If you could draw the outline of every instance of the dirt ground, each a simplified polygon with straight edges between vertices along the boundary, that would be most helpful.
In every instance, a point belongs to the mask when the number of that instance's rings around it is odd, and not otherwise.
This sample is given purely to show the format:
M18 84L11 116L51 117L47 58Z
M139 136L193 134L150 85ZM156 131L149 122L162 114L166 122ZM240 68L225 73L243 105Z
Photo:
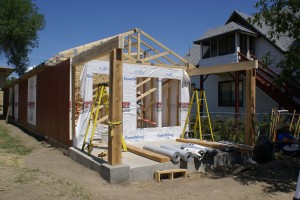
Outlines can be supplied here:
M28 155L21 155L6 151L5 149L0 149L0 199L6 200L11 199L27 200L38 199L56 200L71 199L99 199L104 200L125 199L148 199L146 200L171 199L208 199L237 200L255 199L264 200L269 199L288 200L293 198L300 165L299 158L282 157L276 160L272 163L258 165L256 169L250 170L232 175L233 168L221 168L207 174L195 173L190 174L187 179L181 178L177 178L171 181L167 179L160 183L153 181L134 183L127 183L111 185L101 178L99 174L78 164L65 155L60 151L48 144L42 141L38 141L32 137L24 133L18 128L4 122L6 121L0 120L0 127L7 129L11 135L20 139L21 143L33 150Z

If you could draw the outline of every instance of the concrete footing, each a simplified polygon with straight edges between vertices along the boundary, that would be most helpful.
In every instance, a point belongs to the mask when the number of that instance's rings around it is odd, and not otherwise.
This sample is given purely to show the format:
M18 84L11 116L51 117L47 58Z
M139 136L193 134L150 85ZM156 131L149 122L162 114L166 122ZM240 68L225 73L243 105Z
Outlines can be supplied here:
M154 178L155 171L161 170L181 168L184 169L191 173L194 172L201 172L203 173L211 170L217 167L224 166L228 166L236 164L244 164L249 159L251 155L247 153L233 152L225 152L219 151L216 155L212 156L205 156L202 160L194 159L189 162L182 161L181 159L179 163L166 162L168 163L160 163L153 161L147 159L136 155L129 152L123 152L123 165L111 166L104 160L92 155L88 155L80 150L72 147L69 153L70 157L75 161L89 168L98 172L104 179L113 184L117 183L126 182L131 182L146 181L153 180Z
M102 164L99 172L102 177L107 181L112 184L125 182L129 182L130 180L130 167L127 165L120 165L112 166L108 164L104 163L105 164Z

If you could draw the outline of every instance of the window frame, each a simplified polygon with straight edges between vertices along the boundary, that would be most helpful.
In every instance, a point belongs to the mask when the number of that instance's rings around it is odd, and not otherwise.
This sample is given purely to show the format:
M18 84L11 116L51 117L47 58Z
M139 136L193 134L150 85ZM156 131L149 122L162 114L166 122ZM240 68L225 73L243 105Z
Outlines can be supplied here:
M225 81L219 81L218 84L218 106L221 107L235 107L236 100L235 99L235 81L233 80L229 80ZM225 102L221 100L222 96L221 93L221 85L223 84L230 84L230 88L229 92L231 93L227 94L230 98L229 103L223 103ZM241 87L241 90L239 92L239 107L243 107L243 94L244 92L243 81L241 78L239 81L239 90ZM231 83L233 83L233 88L231 88ZM231 99L231 98L233 95L234 99Z

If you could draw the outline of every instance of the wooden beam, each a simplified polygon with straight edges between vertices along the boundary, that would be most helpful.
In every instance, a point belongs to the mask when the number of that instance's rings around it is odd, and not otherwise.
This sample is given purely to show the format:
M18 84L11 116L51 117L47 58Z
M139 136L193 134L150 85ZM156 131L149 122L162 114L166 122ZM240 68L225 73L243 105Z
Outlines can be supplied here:
M160 57L162 57L170 53L171 52L168 51L161 53L150 56L142 59L140 60L143 62L151 60L156 59Z
M155 39L146 33L141 30L139 31L146 37L154 42L159 46L163 48L163 49L171 52L171 54L172 54L176 57L181 61L184 63L188 63L188 61L184 59L180 56L174 52L172 51L161 43L159 42Z
M137 36L137 61L141 60L140 59L141 47L140 48L141 41L140 34L138 31Z
M178 138L177 137L176 142L187 143L191 143L200 145L204 146L218 149L231 146L237 149L238 151L243 152L250 152L254 149L252 147L243 145L244 146L240 145L242 146L236 144L230 145L225 144L217 142L201 141L197 139L192 139Z
M195 76L209 74L213 74L230 72L246 70L253 69L257 69L258 67L258 61L256 60L252 61L246 61L234 63L218 65L212 66L202 67L186 70L187 74L190 76Z
M131 49L132 45L131 36L128 36L128 55L131 56L131 52L132 48Z
M151 80L151 78L148 78L144 80L138 84L137 84L136 88L140 87L141 86Z
M161 53L153 47L142 40L141 39L141 43L148 48L154 52L158 54ZM165 59L174 65L177 65L177 63L171 59L166 56L163 56ZM136 39L138 39L134 36L131 36Z
M151 89L146 92L142 94L138 97L137 98L136 100L138 101L138 100L142 99L153 92L156 91L156 88L153 88Z
M101 123L107 120L108 119L108 115L107 115L103 117L97 121L97 124Z
M118 165L122 163L121 150L122 125L122 99L123 89L122 91L123 85L123 66L122 53L122 49L113 49L110 54L110 62L109 85L109 127L108 134L109 132L108 141L108 163L111 165Z
M83 52L78 55L73 57L73 65L77 66L78 65L88 62L94 59L105 55L110 53L111 50L116 49L123 49L124 47L124 40L123 36L118 36L114 38L102 43Z
M245 144L249 145L254 146L255 138L255 123L256 95L256 74L255 69L251 69L246 71L246 110L245 129Z
M149 159L152 160L162 163L166 162L170 162L170 157L166 156L156 153L143 149L130 145L127 144L127 149L128 151L141 156Z

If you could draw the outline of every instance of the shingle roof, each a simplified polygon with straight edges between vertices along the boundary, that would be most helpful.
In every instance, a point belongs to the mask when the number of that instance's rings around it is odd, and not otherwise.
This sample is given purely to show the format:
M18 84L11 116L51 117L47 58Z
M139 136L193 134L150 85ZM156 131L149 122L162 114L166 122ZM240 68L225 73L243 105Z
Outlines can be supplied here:
M278 38L271 39L269 32L271 29L272 28L268 26L263 23L262 26L263 27L260 27L256 24L251 24L248 22L248 18L253 18L253 17L239 11L234 11L229 18L226 23L229 24L231 23L236 15L239 16L247 22L247 25L253 28L258 32L264 36L270 41L274 43L278 48L285 52L286 51L287 51L290 46L293 42L293 39L287 36L282 36L277 39Z
M193 45L189 51L188 55L184 56L185 59L189 62L195 66L198 65L200 58L200 45L193 44Z
M205 32L205 34L194 42L195 43L197 43L208 38L210 38L221 35L232 32L237 31L239 31L253 35L257 35L256 33L249 29L236 23L237 22L231 22L216 28L209 29L209 30Z

